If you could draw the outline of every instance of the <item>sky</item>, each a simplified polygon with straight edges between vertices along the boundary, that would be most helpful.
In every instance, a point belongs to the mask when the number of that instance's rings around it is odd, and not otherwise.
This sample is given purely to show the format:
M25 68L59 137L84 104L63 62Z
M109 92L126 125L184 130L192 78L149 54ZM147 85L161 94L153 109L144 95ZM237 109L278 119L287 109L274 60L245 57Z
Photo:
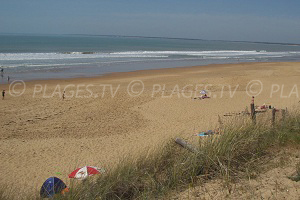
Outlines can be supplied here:
M300 0L0 0L0 33L57 34L86 34L142 36L170 37L191 38L214 40L252 41L273 42L300 43Z

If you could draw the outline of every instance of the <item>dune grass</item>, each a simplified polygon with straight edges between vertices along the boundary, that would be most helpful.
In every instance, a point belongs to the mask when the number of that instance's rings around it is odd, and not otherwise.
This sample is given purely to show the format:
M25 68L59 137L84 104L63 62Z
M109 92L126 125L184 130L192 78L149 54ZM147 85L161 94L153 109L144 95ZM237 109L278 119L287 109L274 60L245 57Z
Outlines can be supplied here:
M268 120L260 119L260 123L254 124L248 120L238 120L225 126L222 134L202 139L196 147L200 153L193 153L176 145L173 139L167 144L154 152L142 154L140 158L124 158L117 167L96 179L87 180L76 186L71 188L69 193L64 196L58 195L56 199L122 199L153 199L162 198L175 191L182 191L190 187L197 185L199 179L211 179L215 177L222 177L227 184L241 171L247 171L252 161L265 155L268 149L275 146L280 146L289 144L300 145L300 113L294 113L287 116L284 122L279 122L272 126ZM0 199L11 199L6 194L0 188Z
M224 128L224 134L208 138L197 146L199 153L196 154L188 151L176 145L173 140L159 150L151 154L145 155L137 159L127 159L121 162L119 166L105 175L98 178L95 182L85 183L74 189L66 196L61 198L66 199L153 199L161 197L173 191L180 191L197 184L199 176L209 178L221 176L228 181L240 170L244 170L247 163L252 160L263 156L268 148L277 145L300 144L300 115L296 113L287 117L284 122L277 123L273 128L267 121L262 120L261 123L254 124L248 121L238 121L229 125Z

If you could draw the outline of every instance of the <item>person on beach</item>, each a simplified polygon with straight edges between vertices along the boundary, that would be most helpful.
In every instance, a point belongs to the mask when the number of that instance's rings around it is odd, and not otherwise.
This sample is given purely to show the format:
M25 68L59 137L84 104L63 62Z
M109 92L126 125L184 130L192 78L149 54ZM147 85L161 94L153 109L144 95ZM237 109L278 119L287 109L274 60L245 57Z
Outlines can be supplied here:
M202 99L211 98L206 95L208 94L205 94L201 96L201 100Z
M2 100L4 100L5 94L5 90L3 90L2 93Z
M8 81L8 85L10 81L10 79L9 75L7 79Z
M64 90L62 97L63 101L65 98L65 92Z

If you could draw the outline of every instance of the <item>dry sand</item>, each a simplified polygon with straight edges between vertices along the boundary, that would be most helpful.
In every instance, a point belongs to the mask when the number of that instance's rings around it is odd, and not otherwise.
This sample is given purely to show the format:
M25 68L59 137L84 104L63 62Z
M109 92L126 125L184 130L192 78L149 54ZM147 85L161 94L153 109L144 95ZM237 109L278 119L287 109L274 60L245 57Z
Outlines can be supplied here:
M296 164L300 162L300 151L299 147L289 148L291 147L278 150L272 149L273 152L269 153L267 158L255 161L261 165L258 167L259 173L253 171L250 173L241 173L237 179L230 182L225 182L226 178L205 181L198 186L173 195L168 199L179 199L202 200L225 199L241 199L245 200L252 199L271 199L282 200L286 199L291 200L299 200L300 196L300 182L295 182L288 178L286 178L296 174Z
M26 82L26 90L21 96L13 97L10 93L22 91L22 87L18 85L9 89L9 85L0 86L7 90L6 96L0 105L0 166L2 170L0 184L9 183L30 191L37 191L45 179L51 176L57 176L68 183L67 175L75 168L86 165L103 166L109 170L119 162L124 156L140 154L175 137L181 137L193 142L200 139L193 134L197 131L212 129L217 126L218 116L230 112L241 112L252 101L246 90L247 84L252 80L259 80L263 85L263 90L256 98L256 104L270 103L277 108L291 107L299 104L300 86L300 63L281 63L252 63L230 64L140 71L124 73L116 73L94 78L82 78L62 80L47 80ZM127 93L132 80L143 81L144 89L140 95L134 97ZM197 100L193 99L203 89L207 89L210 93L211 99ZM133 94L137 95L143 88L137 82L131 85ZM66 97L63 101L60 95L67 85L71 85L66 90ZM281 88L271 96L272 84L277 84L272 90ZM251 88L252 92L258 91L259 87L256 85ZM102 84L110 84L113 90L107 85L105 92Z

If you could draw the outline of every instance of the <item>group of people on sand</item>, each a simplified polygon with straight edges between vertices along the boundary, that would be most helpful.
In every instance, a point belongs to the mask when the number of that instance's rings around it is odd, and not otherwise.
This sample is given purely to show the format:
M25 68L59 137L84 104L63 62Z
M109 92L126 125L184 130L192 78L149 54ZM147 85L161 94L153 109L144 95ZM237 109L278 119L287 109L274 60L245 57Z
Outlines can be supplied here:
M3 81L4 75L4 70L2 66L0 70L0 71L2 79ZM5 91L3 88L2 93L2 100L4 100L5 96ZM9 75L7 78L8 83L9 85L10 79Z
M4 70L2 66L0 70L0 71L2 79L3 81L4 75ZM1 93L2 95L2 100L4 100L6 92L4 88ZM63 101L64 100L66 96L65 97L65 92L64 90L62 97ZM10 76L7 76L8 85L10 82Z
M4 69L2 67L1 70L0 69L2 80L4 77ZM10 76L7 76L7 79L9 85L10 80Z
M200 92L200 96L198 97L193 98L196 99L201 99L199 100L203 99L210 98L207 94L207 91L203 90Z

